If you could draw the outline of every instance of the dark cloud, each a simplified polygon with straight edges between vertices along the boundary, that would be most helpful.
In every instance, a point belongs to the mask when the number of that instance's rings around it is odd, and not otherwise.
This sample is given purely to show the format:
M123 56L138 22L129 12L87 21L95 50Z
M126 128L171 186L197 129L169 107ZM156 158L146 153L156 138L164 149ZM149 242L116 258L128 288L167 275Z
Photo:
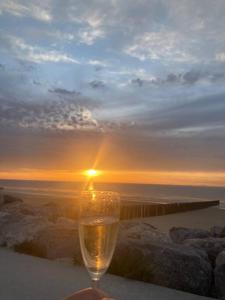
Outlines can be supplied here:
M95 66L94 68L96 72L98 72L102 70L104 68L101 66Z
M101 89L105 87L105 83L102 81L98 80L94 80L90 82L89 81L89 85L94 89Z
M144 83L144 80L143 80L139 78L135 78L137 79L132 79L131 83L140 87L142 87Z
M71 91L64 88L56 88L52 89L47 90L51 93L53 93L64 96L79 96L81 93L77 91L73 90Z
M167 75L166 82L170 82L171 83L177 82L177 79L178 81L180 77L181 76L171 73Z
M171 130L179 130L187 128L192 128L198 130L198 128L202 128L201 135L205 126L205 131L210 133L209 128L215 126L224 126L224 128L220 132L217 128L217 133L224 135L225 123L225 94L221 94L219 95L214 95L200 98L178 105L162 109L158 112L156 112L149 118L149 122L147 122L148 117L146 115L147 128L154 132L157 131L162 133L164 132L168 132Z
M220 70L221 68L221 66L217 66L215 67L211 66L206 68L190 70L190 71L178 75L177 78L181 83L183 83L191 85L195 84L199 81L204 80L210 83L221 80L222 79L225 77L225 72L224 70Z
M205 74L202 74L198 71L190 71L185 73L184 73L182 77L184 81L184 83L193 84L197 82L200 78L204 78L205 76Z
M30 130L71 131L78 129L88 129L90 130L98 128L98 122L94 119L90 110L83 106L78 105L75 101L68 101L64 100L56 101L46 101L42 103L19 101L10 101L1 99L0 108L0 126L7 129L8 128L17 129L19 128L27 130L32 129Z
M139 87L145 86L152 85L152 84L161 86L162 85L169 84L173 85L174 84L181 84L194 85L200 81L203 80L207 81L209 83L213 83L220 80L225 78L225 71L218 71L216 67L215 70L210 71L206 69L207 70L192 70L182 73L169 73L166 78L164 77L160 77L153 79L142 79L138 77L134 79L131 80L131 84L135 85ZM219 69L221 68L220 66Z
M225 78L225 72L224 72L220 71L222 72L217 72L213 74L212 74L211 78L212 82L223 79Z
M36 80L33 80L33 84L39 86L41 86L41 82Z
M135 86L141 87L145 86L158 85L162 84L166 82L167 81L160 78L147 79L143 79L138 77L136 78L131 80L131 84Z

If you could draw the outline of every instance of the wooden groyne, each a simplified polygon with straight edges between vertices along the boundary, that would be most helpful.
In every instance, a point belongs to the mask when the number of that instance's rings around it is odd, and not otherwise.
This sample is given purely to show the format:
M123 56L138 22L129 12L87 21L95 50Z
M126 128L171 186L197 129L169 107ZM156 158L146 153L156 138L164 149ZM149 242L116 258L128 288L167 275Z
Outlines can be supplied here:
M0 186L0 206L2 204L4 200L4 196L3 192L4 188Z
M193 202L183 202L161 203L137 202L129 201L123 200L125 201L122 201L120 217L121 221L122 220L137 218L143 218L153 216L157 216L187 211L201 209L213 206L217 206L221 203L220 202L219 200L197 201Z

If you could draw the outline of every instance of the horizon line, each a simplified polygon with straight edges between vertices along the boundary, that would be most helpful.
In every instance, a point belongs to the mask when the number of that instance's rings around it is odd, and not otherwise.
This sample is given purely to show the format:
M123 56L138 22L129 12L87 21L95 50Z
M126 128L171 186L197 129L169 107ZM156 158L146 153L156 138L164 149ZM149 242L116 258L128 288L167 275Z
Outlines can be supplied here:
M147 185L166 186L194 187L217 188L224 188L225 190L225 185L219 185L213 184L215 185L199 184L188 184L182 183L184 184L178 183L155 183L135 182L129 181L131 182L113 181L97 181L94 183L99 184L124 184ZM67 180L55 179L28 179L8 178L0 178L0 181L25 181L29 182L33 181L38 182L53 182L58 183L56 182L75 183L81 183L81 184L85 181L68 179ZM0 186L1 187L5 188L4 187L4 186Z

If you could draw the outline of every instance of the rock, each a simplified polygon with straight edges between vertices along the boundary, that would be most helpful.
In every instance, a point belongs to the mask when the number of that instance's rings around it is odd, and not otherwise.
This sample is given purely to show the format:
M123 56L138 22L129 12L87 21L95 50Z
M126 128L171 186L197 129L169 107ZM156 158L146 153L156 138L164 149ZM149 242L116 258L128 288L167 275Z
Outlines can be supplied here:
M218 297L222 299L225 299L225 259L225 250L221 252L220 252L216 258L216 262L214 272L214 285L213 287L214 295L213 295L215 298Z
M46 204L45 204L40 207L37 208L39 214L44 216L48 218L50 222L57 222L58 219L62 217L67 219L71 219L73 220L78 218L74 217L75 213L74 211L76 211L76 215L78 210L73 203L71 205L67 203L60 204L58 203L50 202Z
M63 217L59 217L57 220L56 224L61 225L65 227L68 226L68 227L72 227L77 228L78 224L79 223L75 220L74 220L67 218Z
M6 240L5 233L6 231L4 230L5 225L9 222L10 218L11 217L9 213L5 212L2 212L1 210L0 215L0 246L6 246ZM20 218L17 216L15 217L14 215L14 221L16 217L16 219L19 223Z
M124 221L120 223L119 238L119 240L132 239L142 240L151 241L166 242L170 242L171 240L169 236L163 232L159 231L157 228L146 222L140 221Z
M19 213L23 215L30 215L41 216L48 219L51 222L57 222L57 219L65 215L64 214L63 206L54 203L50 203L40 206L31 205L27 203L21 202L10 202L12 203L5 204L1 209L2 212L8 212L13 215Z
M19 198L13 197L14 196L5 195L5 199L6 199L2 205L0 203L0 207L1 211L6 211L12 213L16 213L19 211L23 214L27 215L27 214L45 217L51 222L56 222L58 218L62 217L67 218L76 219L72 216L77 216L77 210L78 212L77 206L72 203L60 203L50 202L39 206L30 204L25 202Z
M214 238L210 237L212 238L196 239L189 239L185 240L183 244L189 246L206 251L210 260L212 263L214 265L217 255L224 250L225 250L225 238Z
M203 251L196 251L192 248L170 243L156 242L137 240L122 241L117 245L110 268L111 273L133 279L140 280L167 287L201 295L210 295L211 277L212 268Z
M51 224L46 228L38 232L34 238L27 245L27 243L20 245L19 249L21 249L20 253L21 252L39 256L44 257L50 259L55 259L69 257L75 257L77 252L80 256L80 249L78 233L78 229L75 223L71 224L61 221L55 224Z
M216 258L216 266L218 266L224 264L225 264L225 250L221 252L220 252Z
M6 212L0 213L0 244L8 247L12 247L25 241L32 240L36 233L44 228L48 225L48 221L45 218L38 216L22 215L18 213L13 215Z
M0 208L4 203L4 191L3 193L4 189L4 188L0 186Z
M46 204L45 204L41 207L39 207L39 212L42 216L43 215L48 218L49 221L56 222L58 218L63 216L64 215L63 206L56 203L50 202Z
M5 204L2 208L1 211L2 212L6 212L10 214L13 219L13 216L20 214L22 218L23 215L41 215L39 214L38 213L37 208L33 206L23 202L13 202Z
M5 195L3 196L4 202L3 200L3 205L17 202L18 203L22 203L23 201L23 200L17 197L9 195Z
M177 243L181 243L185 240L187 239L202 238L206 238L211 236L210 232L208 230L200 229L196 229L181 227L172 227L169 233L171 238L173 242Z
M218 226L214 226L210 228L210 230L212 237L225 237L225 227ZM224 230L224 234L223 236L223 232Z
M61 212L59 206L49 205L40 207L32 206L26 203L14 201L16 202L7 203L3 206L0 212L0 244L9 247L13 247L16 251L38 256L54 259L64 257L73 257L76 252L80 255L78 236L77 221L72 220L61 217Z
M225 226L220 236L221 237L225 237Z
M225 299L225 263L224 263L217 266L216 267L214 271L215 285L216 295L221 299Z

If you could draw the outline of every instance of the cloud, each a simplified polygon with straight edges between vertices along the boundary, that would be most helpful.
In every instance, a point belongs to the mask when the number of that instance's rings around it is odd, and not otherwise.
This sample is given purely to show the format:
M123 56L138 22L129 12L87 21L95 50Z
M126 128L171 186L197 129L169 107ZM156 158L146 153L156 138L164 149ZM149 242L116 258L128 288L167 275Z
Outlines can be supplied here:
M98 80L94 80L90 82L89 81L89 85L94 89L101 89L105 87L105 83L102 81Z
M167 76L166 81L172 83L176 82L179 78L180 76L175 75L177 74L169 73Z
M99 41L105 39L106 47L112 48L118 52L122 50L129 55L137 58L141 60L155 60L174 61L182 63L188 61L192 63L206 59L215 59L217 52L219 59L220 53L224 52L223 42L224 30L223 12L225 7L224 1L219 1L215 8L210 1L204 2L200 1L196 3L193 1L173 1L168 4L167 1L144 0L140 2L131 1L128 6L121 1L83 1L79 0L75 2L71 1L64 3L49 0L41 3L36 0L28 1L4 0L0 5L0 11L16 16L23 17L28 17L41 21L46 25L45 30L49 30L48 22L54 22L55 32L60 40L63 36L67 39L90 46ZM210 41L211 46L207 47ZM69 33L65 32L69 29Z
M67 41L70 42L74 41L74 40L76 37L74 33L69 32L65 32L61 30L56 30L53 28L50 30L46 31L46 30L43 32L40 31L40 34L42 34L42 33L54 39L55 40L62 40L63 42Z
M186 84L190 86L200 82L201 83L202 82L210 84L223 80L225 77L225 73L221 66L215 66L217 67L210 65L212 66L208 66L205 68L198 68L192 69L189 71L182 73L169 73L167 76L163 77L159 77L147 79L145 79L138 77L131 80L131 84L141 87L145 85L152 85L152 84L160 86L168 84L173 85L182 85Z
M191 61L191 62L195 61L195 57L191 53L191 52L186 49L185 45L187 41L177 32L163 31L153 32L145 33L135 37L133 43L127 47L124 48L124 52L129 55L137 58L143 61L147 59L156 60L167 60L181 62Z
M193 64L197 61L203 61L207 59L213 59L223 60L224 47L223 42L224 29L223 13L225 6L220 0L214 8L209 0L203 6L201 0L197 3L190 1L174 1L169 4L165 1L144 0L140 2L130 2L128 7L121 1L107 1L107 2L95 0L91 2L86 2L79 0L75 2L72 1L64 3L48 1L41 3L35 0L29 1L21 1L5 0L0 5L0 10L4 13L8 13L14 16L29 17L40 20L44 23L42 27L43 33L51 31L50 35L58 40L62 39L89 46L99 42L104 39L105 43L105 47L119 53L124 52L130 56L135 57L142 61L151 60L161 60L162 64L167 61L179 63L183 63L188 62ZM54 30L51 30L47 24L54 20ZM211 46L207 47L209 40Z
M107 67L108 65L109 64L103 61L97 60L92 60L92 59L88 61L89 66L90 65L96 66L99 67L97 66L102 67Z
M222 53L217 53L216 56L216 60L223 62L225 62L225 52L220 52Z
M104 69L105 68L110 66L108 62L107 64L107 62L95 59L90 59L87 63L87 65L93 66L96 72L98 72Z
M218 137L224 137L225 123L224 114L225 116L225 93L221 94L216 94L209 96L201 97L191 101L185 102L182 104L165 108L159 111L154 113L147 122L148 114L146 111L146 119L145 123L146 131L143 127L144 132L151 132L156 135L162 135L160 136L179 134L184 137L187 132L195 134L203 134L204 131L207 136L211 136L215 135L216 130ZM208 130L211 126L212 131Z
M78 35L80 43L84 43L85 44L90 45L94 44L95 41L100 38L103 38L105 35L104 31L102 29L84 28L79 31Z
M186 72L183 76L184 83L185 82L189 84L192 84L196 82L202 77L200 72L196 71L189 71L191 72Z
M90 110L83 106L77 104L77 102L70 100L50 101L43 103L28 102L22 101L8 101L1 98L0 107L0 124L2 128L21 129L43 130L58 131L64 131L85 130L94 130L98 129L98 122L94 119Z
M13 46L14 49L18 57L27 60L38 63L47 62L59 62L74 63L78 63L78 61L64 53L61 53L57 51L53 50L46 50L40 47L30 45L25 43L23 40L19 39L14 39Z
M71 91L63 88L55 88L53 89L49 89L49 92L52 93L53 93L64 96L76 96L80 95L80 92L74 91L76 90Z
M50 12L48 6L44 7L44 5L37 1L36 0L37 4L32 1L20 1L20 3L17 1L9 0L5 0L0 3L0 11L2 12L6 12L15 16L20 17L30 17L30 16L37 20L45 22L49 22L52 20L52 16Z
M144 83L144 80L143 80L139 78L135 78L137 79L132 79L131 83L136 85L140 87L142 87Z
M224 78L225 77L225 73L222 66L216 66L211 65L206 67L201 68L201 67L193 69L182 74L183 73L177 74L172 74L170 75L174 77L174 81L173 79L172 82L179 82L183 84L188 84L192 85L202 81L210 83L213 83L218 80L218 81ZM167 80L168 82L168 78L167 76Z
M4 46L7 50L10 49L13 54L19 59L36 63L52 62L56 62L73 63L78 64L79 62L68 54L59 52L60 51L52 50L47 50L41 47L37 46L33 46L28 44L21 38L19 38L14 36L6 35L2 35L0 38L3 42Z

